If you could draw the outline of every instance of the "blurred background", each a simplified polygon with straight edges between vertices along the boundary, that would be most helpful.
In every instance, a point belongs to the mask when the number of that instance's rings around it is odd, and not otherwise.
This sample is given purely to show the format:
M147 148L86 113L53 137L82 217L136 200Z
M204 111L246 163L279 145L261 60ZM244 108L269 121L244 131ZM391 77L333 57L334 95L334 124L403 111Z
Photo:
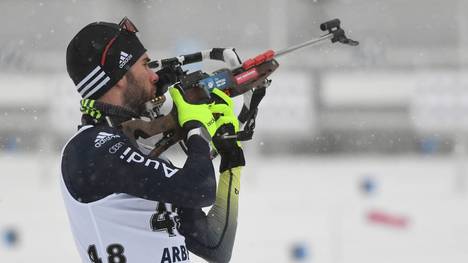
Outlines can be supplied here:
M463 0L393 0L389 1L341 0L174 1L114 0L87 1L67 0L32 1L2 0L0 6L0 158L0 263L39 262L80 262L73 242L58 185L61 147L74 133L79 122L79 97L66 72L65 51L69 41L83 26L95 21L118 21L126 15L139 27L141 40L154 60L216 47L235 47L242 58L248 58L268 49L278 50L322 35L319 23L339 17L349 37L362 43L356 48L327 42L280 58L280 67L272 76L273 83L261 105L254 140L244 144L248 159L243 175L238 232L232 262L312 262L316 263L369 262L468 262L467 138L468 116L468 2ZM224 67L223 63L209 62L200 67L209 71ZM182 163L184 158L175 149L172 157ZM204 262L193 255L193 262Z

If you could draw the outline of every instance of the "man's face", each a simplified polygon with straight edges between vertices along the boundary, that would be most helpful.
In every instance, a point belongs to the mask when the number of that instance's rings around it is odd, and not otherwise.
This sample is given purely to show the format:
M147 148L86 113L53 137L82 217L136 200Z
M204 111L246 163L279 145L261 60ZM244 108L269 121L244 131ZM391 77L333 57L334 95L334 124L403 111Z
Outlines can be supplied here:
M159 76L147 66L150 60L147 54L145 52L139 59L130 69L126 74L127 81L128 85L123 94L124 106L125 106L139 114L141 114L144 110L144 103L152 99L155 95L156 91L156 87L155 83L159 80Z

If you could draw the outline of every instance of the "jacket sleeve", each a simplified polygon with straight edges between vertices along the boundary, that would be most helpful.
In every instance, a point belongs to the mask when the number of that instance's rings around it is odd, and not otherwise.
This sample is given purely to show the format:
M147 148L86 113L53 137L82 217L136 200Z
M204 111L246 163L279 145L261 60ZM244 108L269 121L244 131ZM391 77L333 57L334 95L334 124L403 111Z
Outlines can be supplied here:
M113 130L112 133L108 131L102 132L88 132L88 136L84 135L79 139L71 142L64 150L62 165L64 179L71 194L78 200L84 202L94 201L114 193L125 193L145 199L159 201L185 207L202 207L212 205L215 199L216 187L216 182L213 165L209 157L209 147L206 141L197 135L191 136L187 143L188 149L188 157L183 167L179 168L161 159L151 159L139 151L136 147L131 144L124 134Z
M207 215L200 209L184 208L179 208L180 226L180 232L185 236L188 249L192 252L210 262L227 262L230 260L235 239L237 225L238 209L238 202L240 186L240 176L242 167L237 167L221 172L219 180L215 203L210 210Z

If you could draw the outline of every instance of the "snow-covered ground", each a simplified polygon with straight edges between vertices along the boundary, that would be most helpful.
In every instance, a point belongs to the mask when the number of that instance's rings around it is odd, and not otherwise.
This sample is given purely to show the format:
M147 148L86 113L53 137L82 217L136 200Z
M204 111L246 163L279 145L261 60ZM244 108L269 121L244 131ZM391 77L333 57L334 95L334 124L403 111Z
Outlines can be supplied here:
M389 262L438 262L468 262L468 200L462 186L456 184L458 167L451 158L403 156L385 157L355 157L345 156L335 157L279 156L254 158L249 153L248 164L243 174L241 196L239 226L232 262L306 262L327 263L350 262L362 263ZM57 181L59 164L57 156L37 154L21 155L0 155L0 233L11 227L19 232L19 245L10 248L0 243L0 263L47 262L80 262L71 236ZM366 177L374 191L367 195L361 187ZM380 222L373 222L367 218L370 212L381 212ZM295 248L306 257L301 260L294 261L292 252Z

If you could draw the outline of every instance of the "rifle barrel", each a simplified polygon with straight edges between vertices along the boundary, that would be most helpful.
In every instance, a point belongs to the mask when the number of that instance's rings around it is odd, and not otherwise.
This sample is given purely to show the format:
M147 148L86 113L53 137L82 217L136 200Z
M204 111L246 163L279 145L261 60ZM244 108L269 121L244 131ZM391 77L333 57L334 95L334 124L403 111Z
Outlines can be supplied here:
M329 33L319 38L310 40L293 46L283 49L279 51L275 52L275 58L292 52L305 47L308 46L312 45L317 44L325 40L327 40L333 38L333 34L331 33Z

